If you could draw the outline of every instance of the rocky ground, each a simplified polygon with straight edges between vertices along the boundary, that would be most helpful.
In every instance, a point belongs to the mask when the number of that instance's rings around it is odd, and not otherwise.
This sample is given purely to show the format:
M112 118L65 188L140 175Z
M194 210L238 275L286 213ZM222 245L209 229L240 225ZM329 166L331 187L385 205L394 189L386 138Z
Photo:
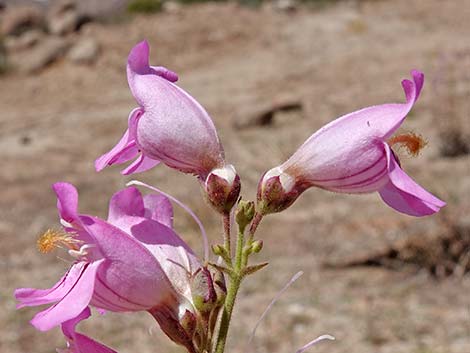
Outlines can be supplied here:
M167 66L180 74L180 84L208 109L219 131L228 158L242 175L244 198L253 198L260 173L285 160L308 135L337 116L373 104L403 100L400 82L414 67L426 72L425 89L403 128L424 135L430 143L417 159L402 155L403 168L425 187L449 203L438 216L419 219L403 216L386 207L377 195L351 196L310 189L287 212L269 217L261 224L259 235L266 243L259 260L270 260L270 267L249 279L241 295L228 352L289 353L315 336L328 332L338 337L335 343L323 343L311 351L345 353L470 353L470 301L469 297L470 205L470 73L470 5L467 0L385 1L345 1L318 8L298 6L295 11L283 11L269 3L255 10L230 3L193 5L151 16L137 16L106 25L91 22L60 38L91 39L100 45L99 55L90 62L78 63L63 55L39 70L13 71L0 77L0 149L2 155L0 213L0 351L46 353L65 345L59 330L40 334L26 323L38 309L15 311L14 288L26 286L49 287L69 264L57 256L39 254L35 248L35 237L48 228L58 225L51 183L60 180L72 181L80 190L80 209L104 217L109 196L128 181L114 168L95 174L92 160L111 147L124 130L128 113L135 105L126 83L125 64L129 48L146 37L152 48L152 63ZM158 331L149 315L141 314L97 316L82 325L82 329L121 352L182 352ZM159 186L193 207L216 241L220 231L219 221L201 201L197 181L161 166L138 177ZM245 343L254 323L275 293L299 270L306 272L272 309L249 347ZM177 213L177 229L197 251L201 249L198 230L186 214ZM13 67L21 60L9 57Z

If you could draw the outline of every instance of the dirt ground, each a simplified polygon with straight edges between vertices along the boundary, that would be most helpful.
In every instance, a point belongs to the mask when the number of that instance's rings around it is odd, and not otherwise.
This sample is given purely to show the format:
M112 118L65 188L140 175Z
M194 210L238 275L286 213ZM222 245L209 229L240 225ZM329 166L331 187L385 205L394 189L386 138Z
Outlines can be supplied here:
M238 302L228 352L289 353L324 332L337 336L336 342L320 344L310 351L321 353L470 353L470 277L464 274L466 263L456 263L455 271L443 279L439 274L439 259L431 271L419 261L406 265L395 262L395 266L347 266L359 259L386 252L391 246L409 239L425 239L425 248L417 248L414 259L440 236L469 236L470 192L470 159L466 147L470 140L470 3L466 0L441 1L437 0L387 0L379 1L343 2L317 9L302 7L292 13L277 11L268 5L256 10L228 3L187 6L178 12L139 17L107 25L91 24L82 29L100 41L103 53L94 66L78 66L62 60L38 74L0 76L0 146L2 165L0 176L0 353L46 353L65 345L59 329L41 334L27 323L38 308L16 310L12 292L17 287L48 287L54 283L69 264L56 256L39 254L34 246L38 234L58 224L51 183L61 180L73 182L80 190L80 210L105 217L109 196L131 179L119 176L117 167L94 173L93 160L113 145L126 127L128 113L135 105L126 83L125 68L127 53L134 44L146 37L151 42L151 63L169 67L180 74L180 84L206 107L216 124L230 162L234 164L242 177L244 198L253 198L260 173L282 162L314 131L337 116L370 105L404 100L400 82L415 67L427 74L423 93L403 128L423 134L430 143L418 158L402 157L403 168L426 188L449 203L438 215L420 219L401 215L384 205L377 194L357 196L335 194L311 188L287 212L266 218L258 231L266 246L258 260L270 260L269 268L247 280ZM148 314L96 315L80 328L120 352L183 352L164 337ZM161 166L137 177L160 187L190 205L202 219L215 242L221 231L219 220L202 201L196 180ZM306 273L286 292L262 324L252 345L246 346L246 340L263 309L294 273L301 270ZM177 213L177 230L196 250L201 251L199 232L187 214ZM285 102L296 102L298 109L277 114L266 124L258 124L253 117L265 108ZM458 139L464 147L454 146Z

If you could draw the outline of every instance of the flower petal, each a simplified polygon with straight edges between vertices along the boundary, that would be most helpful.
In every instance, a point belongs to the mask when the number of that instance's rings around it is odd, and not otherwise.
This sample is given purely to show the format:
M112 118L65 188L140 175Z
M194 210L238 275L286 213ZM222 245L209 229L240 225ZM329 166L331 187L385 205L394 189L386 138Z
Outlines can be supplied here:
M57 207L59 211L60 217L64 220L70 223L78 219L78 193L76 189L72 184L64 182L59 182L54 184L53 185L53 189L57 196Z
M184 295L190 299L190 293L189 276L197 270L201 266L196 256L186 243L170 228L153 220L143 219L140 223L136 224L131 227L131 234L148 249L149 249L160 264L173 286L177 289L180 294Z
M139 119L143 112L140 108L136 108L130 113L128 121L128 128L118 143L108 152L96 159L95 163L95 167L96 171L101 171L107 166L115 164L119 164L124 163L135 157L139 153L138 148L135 141L135 134L137 123Z
M121 174L126 175L131 175L129 174L144 172L152 168L160 163L160 161L147 157L142 154L137 158L137 159L121 172Z
M80 322L90 317L91 315L91 311L89 307L86 307L81 313L74 318L71 319L63 323L62 324L62 330L64 334L67 338L72 339L74 338L76 325Z
M164 78L173 83L177 81L178 81L178 75L174 72L162 66L150 66L153 70L155 74Z
M137 188L133 187L128 187L114 194L111 199L109 205L108 222L112 224L119 224L120 219L126 216L138 216L143 217L145 213L143 198L140 192Z
M67 350L61 350L65 352L78 353L117 353L117 352L90 338L86 336L75 331L76 326L79 322L84 320L91 316L91 310L87 307L76 317L62 324L62 330L68 341L69 349Z
M390 148L387 146L389 176L390 180L379 192L383 201L393 208L400 212L413 216L419 217L434 214L447 204L424 189L408 176L400 167L394 155L390 152Z
M52 303L60 300L72 289L82 272L85 264L84 262L80 262L73 265L67 272L52 288L43 290L32 288L20 288L15 291L15 298L21 302L17 305L17 309L27 306L34 306Z
M153 73L149 65L149 56L150 50L148 42L145 40L134 46L129 55L127 63L128 73L135 74L145 75L146 74Z
M169 297L173 295L174 291L162 267L149 250L142 244L130 235L113 225L96 217L86 216L81 216L82 223L87 232L95 238L95 244L100 255L106 259L97 276L95 290L100 299L101 305L109 301L110 307L100 305L101 308L116 311L117 306L122 308L118 311L125 311L146 310L155 305L164 301Z
M75 333L75 345L76 353L117 353L116 351L84 335L79 333Z
M162 195L150 194L149 195L145 195L143 199L145 208L145 217L156 221L172 229L173 229L173 217L174 217L172 204L168 198Z
M31 324L41 331L46 331L64 322L74 318L80 314L90 303L93 293L95 282L95 277L98 269L104 260L100 260L89 264L84 265L80 275L77 278L74 284L71 288L59 302L44 311L37 313L31 321Z

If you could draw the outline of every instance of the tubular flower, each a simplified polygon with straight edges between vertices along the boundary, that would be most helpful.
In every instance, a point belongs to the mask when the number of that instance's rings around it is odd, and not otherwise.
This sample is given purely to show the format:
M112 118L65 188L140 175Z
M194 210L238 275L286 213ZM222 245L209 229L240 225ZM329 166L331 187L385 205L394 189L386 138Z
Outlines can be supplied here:
M387 104L369 107L343 116L331 122L312 135L287 161L265 173L259 184L258 191L258 206L264 214L278 212L290 206L303 191L312 186L343 193L368 193L378 191L384 202L398 211L413 216L425 216L436 212L446 204L425 190L415 182L401 169L399 161L391 146L405 147L411 154L416 155L425 143L418 135L410 134L391 137L402 123L418 98L424 82L424 74L415 70L411 72L412 80L403 80L402 84L406 98L406 104Z
M86 308L75 318L62 323L62 330L67 340L67 348L57 350L58 353L117 353L117 352L90 338L82 334L75 331L76 325L81 321L86 319L91 316L91 312L89 308Z
M53 187L58 199L57 205L65 232L49 231L37 241L39 246L48 251L56 240L56 246L68 247L68 253L75 259L74 263L60 281L50 289L42 290L30 288L23 288L15 290L15 297L19 302L18 307L52 304L49 308L35 315L30 323L42 332L62 324L70 334L74 322L78 322L89 305L102 309L117 312L148 311L153 314L164 309L166 314L165 318L174 325L178 324L183 314L194 315L190 285L190 275L202 267L193 252L172 229L173 210L167 198L159 195L147 195L143 197L136 188L130 187L116 193L111 199L107 221L93 216L78 213L78 193L73 185L66 183L56 183Z
M130 89L139 106L130 113L128 125L128 129L122 138L113 149L96 160L95 165L97 172L109 165L124 163L140 155L133 163L122 172L126 175L150 169L161 161L170 167L184 172L197 175L204 180L213 169L224 167L224 152L219 140L215 127L210 117L203 107L192 97L186 92L175 84L178 78L174 72L162 67L154 67L149 65L149 44L144 41L134 46L129 55L127 65L127 76Z
M161 161L170 167L186 173L194 174L199 178L207 200L220 213L228 213L238 198L240 190L240 179L233 166L225 163L223 148L219 140L214 124L206 111L196 100L174 83L178 80L178 76L167 68L149 66L149 45L145 40L135 46L129 54L127 66L127 76L130 89L139 106L130 113L128 121L128 128L116 146L95 161L95 170L100 171L109 165L124 163L138 156L136 160L121 172L125 175L145 171L155 166Z

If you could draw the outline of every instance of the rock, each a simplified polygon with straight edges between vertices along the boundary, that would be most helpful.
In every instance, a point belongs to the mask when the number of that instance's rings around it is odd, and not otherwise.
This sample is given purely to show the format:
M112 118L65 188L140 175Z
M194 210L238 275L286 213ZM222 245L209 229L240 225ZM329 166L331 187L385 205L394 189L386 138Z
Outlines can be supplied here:
M89 21L89 20L84 14L79 11L77 3L73 0L61 0L53 3L49 9L47 19L49 32L56 35L65 35L74 32L80 28L80 26Z
M50 36L46 38L38 45L26 51L24 51L19 55L12 56L12 60L19 71L26 73L36 72L42 69L62 56L63 56L69 46L68 41L62 38Z
M122 13L126 10L129 0L99 0L101 1L93 0L80 0L77 5L79 13L91 19L103 19L105 20L111 17L116 16Z
M49 17L59 17L70 11L74 11L77 9L77 5L75 1L73 0L59 0L52 3L49 9L48 14Z
M94 62L97 58L99 53L99 45L97 41L93 38L81 38L76 44L72 46L67 55L68 59L69 59L73 62L80 64L90 64Z
M11 53L18 52L23 50L28 49L38 44L45 35L43 31L36 29L27 31L19 36L9 36L5 38L5 47L7 52Z
M178 2L173 0L168 0L170 1L164 1L162 5L162 9L164 12L171 13L178 13L182 11L183 6L182 4Z
M44 26L44 15L40 8L33 6L12 6L5 9L2 14L1 29L1 34L5 36L12 35L18 35L28 30L35 28L40 28Z
M77 30L81 23L81 17L75 10L71 10L59 16L52 17L48 19L48 29L51 34L60 35L65 35L73 32Z
M298 5L296 1L294 0L277 0L273 2L273 6L275 10L286 12L293 12L297 10Z

